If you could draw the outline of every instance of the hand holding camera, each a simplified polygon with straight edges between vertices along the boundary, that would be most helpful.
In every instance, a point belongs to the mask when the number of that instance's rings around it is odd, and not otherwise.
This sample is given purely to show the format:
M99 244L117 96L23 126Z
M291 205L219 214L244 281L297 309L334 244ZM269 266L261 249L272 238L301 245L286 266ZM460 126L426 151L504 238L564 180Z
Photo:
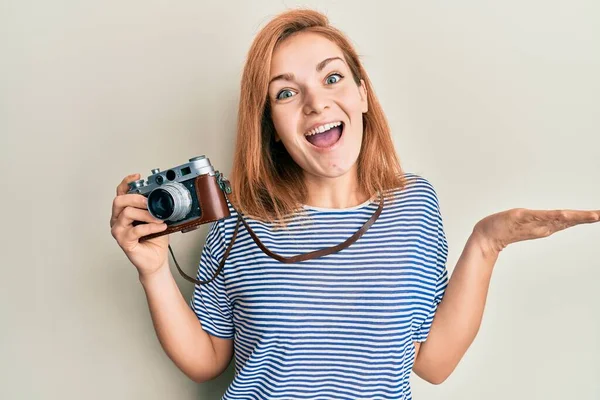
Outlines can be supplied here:
M158 168L152 170L152 175L146 180L140 179L139 174L126 176L117 188L117 196L113 202L113 210L111 218L111 233L131 261L142 275L154 272L164 266L168 267L167 254L169 247L168 234L179 231L185 233L197 229L200 225L219 220L230 215L225 193L230 193L229 183L219 172L214 170L208 158L203 155L189 159L189 162L161 172ZM180 270L184 277L189 278Z
M129 184L139 179L139 174L126 176L117 188L117 196L113 199L112 213L110 221L111 233L125 253L128 258L137 269L140 275L152 274L167 264L167 251L169 242L168 235L154 238L141 243L139 239L144 236L165 231L168 225L162 220L151 215L147 208L147 198L140 194L128 194ZM147 223L134 225L134 221L142 221Z

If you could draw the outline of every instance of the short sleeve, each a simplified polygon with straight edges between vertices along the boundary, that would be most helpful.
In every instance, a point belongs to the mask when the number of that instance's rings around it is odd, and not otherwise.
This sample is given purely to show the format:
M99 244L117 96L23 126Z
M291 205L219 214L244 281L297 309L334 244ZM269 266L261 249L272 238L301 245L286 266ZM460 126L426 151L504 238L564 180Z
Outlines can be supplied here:
M216 278L210 283L203 285L196 284L194 290L193 295L190 301L190 305L201 323L203 329L210 334L221 338L230 339L234 337L234 330L231 303L226 291L223 269ZM197 280L207 280L213 277L218 267L225 248L224 231L222 221L218 221L210 227L206 240L206 243L202 251L197 275Z
M436 251L436 280L434 298L429 308L425 319L415 332L412 339L417 342L422 342L426 340L432 325L433 319L438 306L444 295L448 282L449 274L446 266L448 251L448 245L445 234L442 217L437 196L431 186L433 194L435 209L434 221L437 229L435 245Z

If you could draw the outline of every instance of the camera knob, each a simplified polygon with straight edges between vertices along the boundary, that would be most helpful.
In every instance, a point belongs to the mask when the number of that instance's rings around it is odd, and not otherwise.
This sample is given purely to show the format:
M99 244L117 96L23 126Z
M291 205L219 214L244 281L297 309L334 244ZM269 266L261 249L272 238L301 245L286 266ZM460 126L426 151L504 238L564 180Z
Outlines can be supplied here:
M160 172L160 169L158 168L154 168L156 169L152 169L151 172L152 174L156 174Z
M140 187L144 185L144 179L140 179L133 182L131 182L128 184L130 189L135 189Z
M189 162L192 162L202 160L206 158L206 156L204 155L200 155L202 156L199 156L189 159Z

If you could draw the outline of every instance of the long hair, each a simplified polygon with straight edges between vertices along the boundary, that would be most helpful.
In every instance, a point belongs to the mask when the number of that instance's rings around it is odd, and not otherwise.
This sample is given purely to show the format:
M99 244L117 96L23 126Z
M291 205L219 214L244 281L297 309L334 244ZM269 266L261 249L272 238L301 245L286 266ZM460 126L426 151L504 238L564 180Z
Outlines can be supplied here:
M407 184L396 153L387 120L357 53L346 36L340 31L330 25L327 17L317 11L305 9L294 9L279 14L265 25L256 36L249 50L241 79L241 88L237 126L237 135L231 181L233 192L230 200L242 213L263 221L279 221L301 209L308 194L301 167L295 163L281 142L275 142L275 129L272 121L268 97L268 89L271 59L276 45L293 34L304 31L317 33L332 41L341 49L357 86L363 80L366 86L368 105L368 111L363 114L363 138L357 162L357 169L359 184L362 191L371 195L403 187Z

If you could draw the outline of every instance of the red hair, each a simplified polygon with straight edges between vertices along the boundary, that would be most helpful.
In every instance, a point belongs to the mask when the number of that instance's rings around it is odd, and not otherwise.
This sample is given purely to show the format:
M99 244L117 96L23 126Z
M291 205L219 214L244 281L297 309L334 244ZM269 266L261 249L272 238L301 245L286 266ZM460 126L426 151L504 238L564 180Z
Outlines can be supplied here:
M301 168L294 162L281 143L276 143L274 139L275 131L269 110L268 91L271 58L276 45L291 35L301 32L315 32L334 42L342 51L357 86L364 80L369 110L363 114L363 137L357 167L359 184L362 191L371 195L403 187L407 184L391 136L390 129L382 108L375 95L370 81L353 46L343 33L330 25L326 16L314 10L296 9L281 13L260 30L249 50L241 81L241 88L237 127L237 135L231 181L233 191L230 200L242 213L264 221L279 221L300 209L308 195Z

